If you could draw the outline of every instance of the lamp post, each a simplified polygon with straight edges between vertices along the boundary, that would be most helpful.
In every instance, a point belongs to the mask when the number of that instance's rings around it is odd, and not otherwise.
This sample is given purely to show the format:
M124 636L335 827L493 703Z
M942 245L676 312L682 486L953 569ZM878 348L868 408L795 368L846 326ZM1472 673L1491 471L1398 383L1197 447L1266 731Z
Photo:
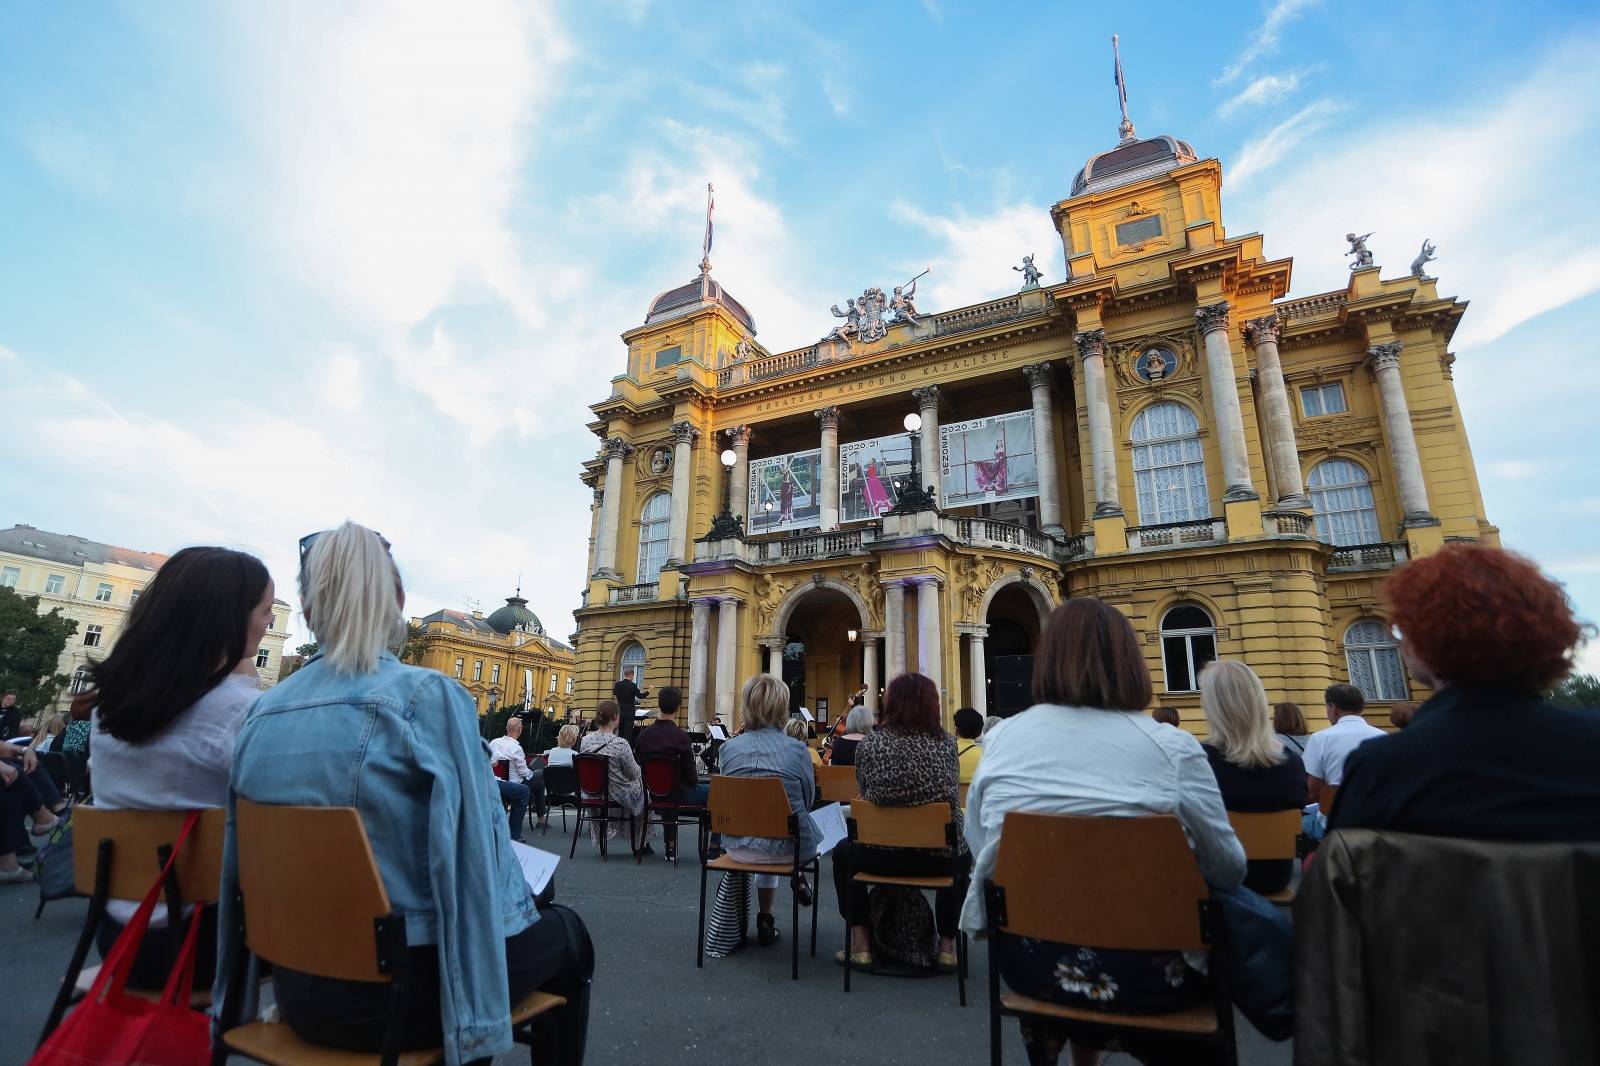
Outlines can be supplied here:
M901 493L895 506L887 513L899 515L937 509L937 503L931 491L932 486L923 487L920 469L920 432L922 421L919 413L911 412L906 415L903 421L911 448L911 468L906 489Z
M714 517L708 533L699 540L707 542L729 539L745 539L743 520L731 513L731 485L733 468L738 460L737 452L730 448L723 451L718 458L725 469L723 503L722 511Z

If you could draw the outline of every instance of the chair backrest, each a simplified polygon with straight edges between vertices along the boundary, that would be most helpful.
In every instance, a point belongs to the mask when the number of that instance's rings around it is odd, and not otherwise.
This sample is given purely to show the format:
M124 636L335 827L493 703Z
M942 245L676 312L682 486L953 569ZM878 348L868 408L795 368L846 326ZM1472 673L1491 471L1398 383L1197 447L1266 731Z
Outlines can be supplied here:
M572 765L550 765L544 771L544 783L547 796L574 796L578 788L578 781L575 769Z
M1228 812L1228 818L1248 860L1270 860L1293 859L1297 857L1297 845L1302 823L1302 812L1297 809L1267 812Z
M604 756L592 754L576 754L574 758L574 768L580 789L585 793L605 797L609 797L609 760Z
M162 868L156 850L177 840L189 811L109 810L81 804L73 811L73 848L74 888L87 896L94 892L99 841L107 839L113 841L108 898L124 900L142 900ZM203 809L198 825L190 835L174 867L180 896L184 902L214 903L219 900L226 822L225 809Z
M645 757L641 763L642 775L645 788L651 798L657 800L671 800L678 786L678 760L672 755L658 755Z
M1179 822L1173 817L1092 817L1012 811L1005 816L992 882L1005 896L999 929L1012 935L1095 948L1146 951L1207 949L1200 909L1210 895Z
M495 777L501 780L509 780L509 765L507 760L495 760L490 763Z
M775 777L739 777L718 775L711 777L707 808L710 815L712 832L732 836L780 838L796 835L795 821L782 780Z
M968 800L968 795L970 788L970 783L959 783L958 788L959 802L961 807L965 810Z
M848 802L853 800L860 794L854 765L837 766L824 765L815 768L818 796L824 802Z
M353 808L260 805L241 798L236 807L236 841L240 887L243 898L247 947L255 954L277 965L323 977L372 982L390 980L379 968L374 922L390 916L390 903L359 813Z
M1338 786L1322 783L1317 800L1318 806L1322 814L1327 815L1331 810L1338 790Z
M907 807L883 807L857 797L851 804L849 820L855 824L855 843L875 846L930 849L939 849L954 846L953 815L950 804L937 802Z

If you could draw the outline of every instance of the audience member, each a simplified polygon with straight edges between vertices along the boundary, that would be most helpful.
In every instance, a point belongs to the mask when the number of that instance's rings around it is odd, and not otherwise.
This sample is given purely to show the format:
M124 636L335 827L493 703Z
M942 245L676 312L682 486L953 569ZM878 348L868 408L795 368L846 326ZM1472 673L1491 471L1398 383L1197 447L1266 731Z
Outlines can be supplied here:
M867 689L865 685L853 694L845 711L837 715L824 740L821 752L821 759L824 764L833 764L832 750L840 736L847 732L847 723L850 712L865 702Z
M398 1020L402 1050L444 1045L448 1062L482 1061L512 1047L510 1006L538 988L567 998L567 1005L540 1017L538 1028L562 1026L575 1040L548 1040L552 1061L577 1064L582 1059L592 965L580 919L563 908L538 907L510 847L499 795L488 783L472 700L464 688L435 671L401 664L388 649L404 641L404 589L384 539L348 521L337 530L310 535L301 541L300 597L305 619L322 648L303 667L259 698L245 721L235 752L223 878L221 966L215 996L222 1000L232 962L243 950L237 908L239 846L231 810L235 795L260 803L355 807L363 820L393 911L405 915L409 975ZM302 1040L365 1053L380 1050L390 985L316 977L280 966L273 973L275 1000L284 1020Z
M1390 711L1390 721L1396 730L1405 729L1413 720L1419 704L1411 702L1395 704Z
M1303 714L1298 704L1291 702L1281 702L1274 705L1273 712L1273 727L1276 734L1287 750L1303 757L1309 738L1309 731Z
M677 760L677 788L672 797L676 802L703 807L708 799L709 783L700 782L691 738L676 722L675 717L682 706L682 693L677 687L667 686L659 690L658 708L650 725L641 731L638 741L638 756L641 760L650 756L668 756ZM676 855L678 826L674 821L664 825L664 854L668 861L674 860Z
M1181 715L1177 707L1163 705L1152 709L1151 718L1156 722L1174 727L1181 727Z
M784 731L786 735L807 745L807 751L814 769L821 766L820 754L807 743L808 738L807 722L800 717L791 717L784 727Z
M1307 791L1310 803L1318 802L1324 784L1334 788L1341 786L1346 759L1360 745L1386 735L1383 731L1367 723L1363 717L1364 695L1353 684L1331 684L1325 691L1326 713L1331 726L1312 735L1307 743L1303 761L1307 775ZM1327 821L1323 812L1313 810L1307 813L1304 823L1304 833L1313 840L1320 840L1326 831Z
M511 839L521 841L524 818L531 800L537 819L536 828L544 829L547 823L543 769L529 767L521 741L524 728L523 718L512 717L505 720L505 734L489 743L492 761L507 763L507 778L496 780L502 800L510 805L509 824Z
M1369 828L1483 840L1565 842L1600 841L1600 713L1555 707L1540 695L1571 669L1573 651L1585 635L1562 588L1523 556L1479 545L1453 544L1394 571L1382 590L1411 677L1435 691L1403 731L1375 739L1349 755L1329 828Z
M627 667L624 672L624 676L613 686L613 696L618 706L620 726L616 732L631 745L634 741L637 728L636 719L638 701L648 696L648 692L637 685L635 667Z
M20 865L19 853L29 847L28 836L48 836L57 826L59 813L65 810L66 804L46 772L39 767L34 752L23 746L0 741L0 884L32 881L32 872ZM31 830L23 825L25 818L31 821Z
M59 751L60 736L64 733L66 726L66 716L58 713L42 719L28 746L31 750L40 753Z
M835 741L832 754L832 765L847 766L854 765L857 748L860 743L874 728L875 714L863 704L852 708L845 721L844 734Z
M631 746L620 735L620 708L615 700L601 700L593 718L593 730L581 740L580 753L599 755L608 759L609 795L611 801L621 806L627 815L631 846L636 855L650 855L655 853L649 842L649 828L644 819L644 794L642 774ZM609 835L616 835L613 827L595 825L595 833L604 831Z
M546 766L572 766L575 747L580 737L580 725L569 721L562 726L557 736L557 744L546 753Z
M791 809L799 821L799 861L803 864L815 856L820 837L809 812L815 801L815 774L804 743L786 735L782 729L790 707L790 690L783 681L765 673L749 678L742 688L743 730L722 745L719 758L722 775L741 777L775 777L782 781ZM783 838L723 836L721 844L728 856L738 862L789 866L794 859L794 842ZM757 935L759 945L767 946L778 941L773 906L778 875L755 875L758 902ZM803 903L811 903L810 889L800 877L794 888Z
M93 692L91 769L95 783L95 805L107 809L190 809L226 806L235 744L247 711L260 693L255 656L272 620L275 587L263 563L251 555L219 547L188 547L162 564L132 610L127 628L104 661L90 664ZM145 989L162 989L180 951L186 928L170 921L164 905L158 905L130 977L130 984ZM216 967L216 907L203 910L195 982L202 986L211 981ZM111 901L97 938L104 957L138 907L133 901Z
M984 726L984 718L974 708L964 707L955 712L953 723L958 741L958 756L960 764L959 778L960 784L969 784L982 758L983 750L979 743Z
M1143 712L1151 701L1151 683L1141 644L1123 613L1095 597L1074 597L1054 610L1036 652L1033 686L1034 707L1014 717L992 737L969 792L965 833L976 862L960 925L972 935L986 932L983 884L993 871L1006 812L1016 810L1103 816L1173 815L1185 828L1204 878L1218 891L1238 889L1246 872L1245 854L1231 828L1213 773L1198 741L1185 730L1165 727ZM1182 1008L1201 994L1203 978L1177 954L1117 951L1010 938L1000 946L1001 974L1010 987L1023 994L1076 1006L1123 1012L1151 1012ZM1032 1063L1050 1063L1066 1043L1063 1031L1051 1021L1029 1019L1022 1027Z
M964 869L971 864L961 829L962 815L958 795L960 764L956 740L941 728L938 688L924 674L905 673L891 681L886 691L880 726L862 741L856 753L856 776L862 798L880 806L914 806L931 803L948 803L957 835L956 851ZM834 848L833 873L841 916L850 924L851 965L871 966L868 886L852 881L855 871L891 876L928 877L947 875L952 869L951 849L926 852L853 845L846 841ZM953 973L957 965L955 938L959 930L960 903L954 888L936 890L935 917L940 940L936 964L941 971ZM843 949L835 957L844 963Z
M1306 774L1300 756L1287 750L1274 734L1265 689L1258 676L1241 661L1214 661L1203 668L1200 678L1201 706L1211 734L1203 746L1227 810L1247 812L1299 811L1307 802ZM1275 893L1287 887L1293 875L1294 859L1249 861L1244 885L1259 893Z
M995 715L990 715L985 718L982 733L980 734L979 741L980 746L985 745L986 741L993 729L1004 721L1002 717Z
M0 741L6 741L23 735L21 708L18 704L18 693L14 690L7 690L0 697Z

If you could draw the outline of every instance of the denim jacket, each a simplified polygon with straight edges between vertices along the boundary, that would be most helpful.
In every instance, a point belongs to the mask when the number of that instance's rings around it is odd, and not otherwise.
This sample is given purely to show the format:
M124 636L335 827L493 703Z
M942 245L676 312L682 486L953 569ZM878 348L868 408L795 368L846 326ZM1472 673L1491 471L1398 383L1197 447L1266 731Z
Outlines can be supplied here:
M438 945L444 1048L449 1066L512 1048L504 941L537 921L538 913L509 844L508 824L488 764L487 746L478 734L475 708L465 689L436 671L403 665L385 652L373 674L340 677L320 655L253 703L239 735L233 759L224 856L216 1001L220 1004L231 962L242 948L233 935L238 878L235 808L238 796L264 804L354 807L359 810L394 913L404 917L407 945Z

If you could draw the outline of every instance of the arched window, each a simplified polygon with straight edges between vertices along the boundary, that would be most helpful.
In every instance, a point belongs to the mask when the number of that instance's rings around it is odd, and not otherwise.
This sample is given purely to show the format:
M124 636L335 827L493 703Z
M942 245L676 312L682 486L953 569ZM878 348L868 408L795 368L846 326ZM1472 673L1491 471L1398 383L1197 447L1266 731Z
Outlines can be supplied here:
M645 688L645 673L646 655L645 650L641 644L633 642L624 649L619 662L618 679L621 680L629 677L632 670L631 678L638 687Z
M670 522L670 493L660 492L649 497L641 508L638 565L636 573L636 583L647 584L657 582L661 568L666 559L668 546Z
M1383 701L1407 700L1409 693L1398 645L1387 627L1374 619L1363 619L1352 624L1345 632L1344 643L1350 682L1358 688L1368 700Z
M1204 466L1198 421L1188 408L1175 402L1155 403L1139 413L1132 424L1133 464L1140 523L1145 526L1210 518L1211 507Z
M1190 604L1180 604L1169 609L1161 619L1160 630L1167 693L1190 692L1198 689L1198 675L1203 665L1216 659L1216 637L1214 622L1203 608Z
M1361 466L1348 460L1333 458L1318 463L1311 471L1307 480L1319 539L1337 546L1374 544L1381 540L1377 514L1368 476Z

